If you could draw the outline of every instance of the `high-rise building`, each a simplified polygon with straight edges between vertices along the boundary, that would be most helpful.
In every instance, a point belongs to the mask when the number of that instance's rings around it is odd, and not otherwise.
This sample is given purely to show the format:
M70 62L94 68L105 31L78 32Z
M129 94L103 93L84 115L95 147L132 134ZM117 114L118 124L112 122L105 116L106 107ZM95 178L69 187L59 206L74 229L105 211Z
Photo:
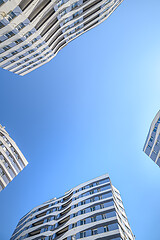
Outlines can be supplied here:
M73 240L77 239L92 240L130 240L134 240L135 238L132 232L126 215L121 197L119 191L112 185L108 174L106 174L81 184L66 192L64 196L57 198L59 199L54 198L33 209L22 218L20 220L10 240L24 239L29 240L37 239L42 240Z
M54 0L11 0L13 1L5 0L0 0L0 66L3 68L22 76L28 73L46 63L56 56L59 51L71 41L84 33L98 25L109 17L116 8L121 4L123 0Z
M145 144L143 150L160 168L160 111L158 111L158 112L153 120L151 124L147 138L145 142Z
M23 170L23 169L28 163L27 161L19 149L16 144L13 140L9 135L5 129L5 128L0 125L0 191L5 188L8 184L8 183L12 181L14 177L18 175L19 172Z

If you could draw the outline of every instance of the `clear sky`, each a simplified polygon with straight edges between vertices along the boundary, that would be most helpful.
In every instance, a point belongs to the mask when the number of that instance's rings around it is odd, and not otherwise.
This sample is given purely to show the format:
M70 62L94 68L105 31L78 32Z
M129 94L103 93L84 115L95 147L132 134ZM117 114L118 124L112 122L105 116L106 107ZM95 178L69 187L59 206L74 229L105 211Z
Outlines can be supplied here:
M110 176L113 184L120 191L131 227L138 240L160 240L160 223L160 169L142 150L151 122L160 107L160 0L125 0L117 10L105 22L72 42L58 53L52 61L23 77L16 75L0 68L0 123L5 126L10 135L15 141L28 161L28 165L0 194L0 240L9 240L20 218L34 207L52 198L62 196L64 192L77 185L107 172Z

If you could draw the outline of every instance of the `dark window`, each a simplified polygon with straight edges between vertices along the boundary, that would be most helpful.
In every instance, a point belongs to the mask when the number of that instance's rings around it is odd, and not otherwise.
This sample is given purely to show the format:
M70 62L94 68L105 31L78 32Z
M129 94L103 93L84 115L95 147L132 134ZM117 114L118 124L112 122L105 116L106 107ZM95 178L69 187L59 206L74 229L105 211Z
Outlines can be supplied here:
M20 25L16 25L18 26L16 27L19 31L26 26L22 23L18 24Z
M5 50L6 51L11 48L10 46L6 46L2 48Z
M29 31L29 32L26 33L25 36L27 38L31 35L33 34Z
M4 25L1 21L0 24L0 29L4 27Z
M15 33L11 31L5 34L5 36L9 38L10 38L15 35Z
M2 0L0 0L0 6L5 2Z
M10 21L17 16L16 15L14 12L10 12L8 15L8 21Z
M18 53L19 52L15 51L10 54L14 55Z

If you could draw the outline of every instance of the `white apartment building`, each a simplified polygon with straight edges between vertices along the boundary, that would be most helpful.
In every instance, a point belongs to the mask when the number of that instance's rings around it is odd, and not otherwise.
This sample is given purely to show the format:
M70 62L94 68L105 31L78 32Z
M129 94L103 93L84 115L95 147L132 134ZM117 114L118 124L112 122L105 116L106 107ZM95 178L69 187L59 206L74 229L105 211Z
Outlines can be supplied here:
M56 56L59 51L71 41L84 33L100 24L110 16L113 12L124 0L48 0L0 0L0 67L23 76L46 63Z
M20 220L10 240L54 240L74 240L78 239L91 240L134 240L135 238L132 232L126 215L121 197L119 191L112 185L108 174L106 174L79 185L66 192L64 196L59 197L58 199L54 198L34 208L23 217Z
M145 142L143 150L160 168L160 109L154 118L152 122L149 130L148 135Z
M5 128L0 125L0 191L1 191L12 181L14 177L18 175L19 172L23 170L23 169L28 163L27 161L19 149L16 144L9 135L5 129Z

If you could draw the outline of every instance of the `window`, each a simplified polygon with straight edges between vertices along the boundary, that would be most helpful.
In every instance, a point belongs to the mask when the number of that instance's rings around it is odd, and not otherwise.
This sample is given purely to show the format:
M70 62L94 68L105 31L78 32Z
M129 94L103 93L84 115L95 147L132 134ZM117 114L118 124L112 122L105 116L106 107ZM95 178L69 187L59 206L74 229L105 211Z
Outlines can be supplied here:
M66 8L65 10L64 10L60 13L61 17L65 15L67 12Z
M40 51L42 52L46 50L48 48L44 48Z
M23 60L26 62L30 60L29 58L28 58Z
M24 23L19 23L21 24L17 25L16 29L19 31L23 28L25 27Z
M101 180L100 183L101 184L110 182L108 177L107 179Z
M2 0L0 0L0 6L5 2Z
M103 209L104 208L104 204L100 204L100 209Z
M84 205L85 203L85 201L81 201L81 205Z
M157 131L157 127L156 126L153 130L155 133Z
M75 203L74 208L78 207L78 204L76 204Z
M39 60L43 58L44 57L41 57L37 58L37 60Z
M13 11L9 13L7 17L8 21L10 21L17 16L16 15Z
M5 174L1 177L3 177L3 179L7 185L9 182L9 181L6 175Z
M76 2L72 4L71 9L73 9L77 7L78 6L78 2Z
M91 222L96 222L96 216L92 217L91 218Z
M154 141L153 140L153 137L151 135L150 142Z
M52 221L51 220L51 218L47 218L46 222Z
M36 38L35 37L32 41L33 44L35 42L39 39Z
M108 232L109 230L108 226L104 226L104 232Z
M77 227L77 223L73 223L72 225L72 229L73 228Z
M31 34L32 36L32 32L28 31L30 32L28 32L24 35L27 39Z
M86 220L84 219L80 221L80 225L82 225L86 224Z
M9 38L10 38L16 34L12 31L9 32L4 35Z
M74 26L76 26L79 22L79 20L77 20L74 22Z
M117 223L112 224L108 225L109 231L111 231L115 230L119 228Z
M80 13L76 12L77 13L73 14L73 18L74 18Z
M0 29L4 27L5 26L1 21L0 24ZM0 3L0 5L1 5L1 4Z
M44 54L45 56L49 54L50 52L51 51L48 52Z
M4 174L3 170L0 168L0 176L2 177Z
M12 53L10 54L14 55L18 53L17 51L10 52Z
M37 45L37 48L41 47L43 44L44 43L41 43Z
M95 200L95 198L91 198L90 201L90 202L94 202Z
M91 212L94 211L95 211L95 206L90 208Z
M9 45L2 48L6 51L10 49L11 48Z
M66 18L64 21L64 23L67 23L68 22L70 18Z
M82 238L86 237L86 232L84 231L85 232L80 232L80 238Z
M58 8L64 4L64 0L61 0L57 2L57 4Z
M39 55L38 53L34 55L32 56L35 57Z
M74 217L78 216L78 213L74 213L73 216Z
M17 44L21 44L19 43L23 42L22 39L18 39L14 42Z
M27 52L30 54L34 52L34 51L35 50L31 50Z
M97 229L92 229L91 232L92 236L93 235L99 234L98 233Z
M157 154L157 151L154 150L153 153L156 154Z
M29 61L29 65L33 64L34 62L35 61L31 61L30 63Z
M25 45L21 48L25 49L29 47L29 45Z
M84 214L85 213L85 209L83 210L81 210L81 214Z
M45 227L44 230L44 232L48 231L48 227Z
M102 214L102 219L106 219L106 214Z
M24 57L24 55L20 55L19 58L20 59Z

